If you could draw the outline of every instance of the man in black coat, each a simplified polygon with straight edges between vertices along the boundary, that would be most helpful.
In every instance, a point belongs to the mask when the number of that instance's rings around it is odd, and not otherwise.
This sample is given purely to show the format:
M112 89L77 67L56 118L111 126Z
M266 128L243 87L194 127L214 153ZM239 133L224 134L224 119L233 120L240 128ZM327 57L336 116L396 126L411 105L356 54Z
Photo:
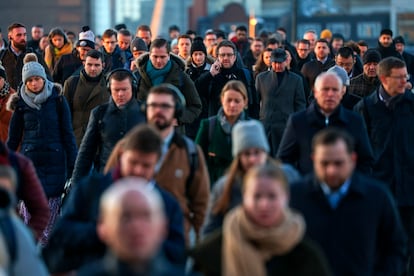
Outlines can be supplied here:
M260 118L265 128L266 135L268 139L271 150L271 156L275 156L277 152L289 115L298 111L305 110L306 104L305 93L303 87L303 82L300 76L286 69L287 65L287 55L284 49L279 48L272 51L271 58L271 70L260 73L256 78L256 89L259 94L261 101Z
M163 245L163 252L169 261L183 267L185 262L184 250L185 250L183 214L177 201L167 192L160 188L153 178L156 165L161 155L162 140L157 131L146 125L135 127L126 137L119 153L118 163L113 171L105 175L99 174L93 174L75 185L74 189L70 192L69 197L64 207L61 219L57 222L49 240L49 243L43 252L44 258L51 273L65 272L77 269L84 264L101 258L105 252L105 247L97 233L96 227L98 219L99 201L104 191L116 181L123 178L132 176L146 179L145 187L157 190L161 195L164 206L164 210L168 221L166 239Z
M289 119L278 150L277 157L284 162L289 163L298 169L300 173L305 174L312 172L311 149L311 142L314 135L320 130L329 126L334 126L345 130L354 137L358 157L357 168L363 172L369 173L372 165L373 157L371 146L369 142L368 135L362 117L352 111L345 109L340 103L345 92L342 81L335 72L325 72L318 76L315 82L315 101L305 110L291 115Z
M198 80L199 87L203 87L206 89L198 89L199 94L207 99L208 99L208 116L214 116L216 115L221 106L220 96L222 89L229 80L238 80L244 83L248 93L248 115L253 118L257 119L259 116L259 102L252 73L246 68L241 68L237 66L236 57L237 52L236 47L231 41L224 40L218 44L216 51L218 58L212 65L209 72L203 73Z
M321 246L336 276L349 275L402 275L406 264L406 237L393 199L385 184L372 179L354 171L358 154L354 153L352 137L344 131L333 128L328 128L315 135L312 145L313 152L314 174L291 186L291 206L303 213L307 227L307 235Z
M413 144L414 134L414 94L406 88L408 77L406 65L402 60L394 57L389 57L381 61L378 66L378 76L382 85L375 92L362 100L355 106L355 110L361 113L364 117L375 158L373 166L373 175L382 181L387 183L397 202L402 221L409 238L409 254L411 255L410 268L411 275L414 275L414 171L414 148Z

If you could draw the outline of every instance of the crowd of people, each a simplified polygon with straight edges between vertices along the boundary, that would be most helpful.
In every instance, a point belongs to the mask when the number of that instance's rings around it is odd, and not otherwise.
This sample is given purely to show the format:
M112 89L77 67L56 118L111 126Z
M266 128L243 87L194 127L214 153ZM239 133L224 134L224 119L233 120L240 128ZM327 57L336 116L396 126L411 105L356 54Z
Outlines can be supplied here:
M42 25L34 25L28 41L27 26L13 22L7 29L7 40L0 37L0 262L0 272L12 275L244 275L414 275L414 155L410 145L414 139L414 82L410 77L414 72L414 56L404 51L405 42L402 36L393 37L392 29L384 29L379 33L377 46L371 47L363 41L347 41L343 35L326 29L319 34L310 29L292 44L285 29L261 33L259 37L248 37L246 26L240 25L231 33L210 29L203 34L188 30L184 35L176 25L169 28L169 37L153 37L149 25L140 25L133 34L123 23L108 29L99 37L86 25L77 36L56 26L47 35Z

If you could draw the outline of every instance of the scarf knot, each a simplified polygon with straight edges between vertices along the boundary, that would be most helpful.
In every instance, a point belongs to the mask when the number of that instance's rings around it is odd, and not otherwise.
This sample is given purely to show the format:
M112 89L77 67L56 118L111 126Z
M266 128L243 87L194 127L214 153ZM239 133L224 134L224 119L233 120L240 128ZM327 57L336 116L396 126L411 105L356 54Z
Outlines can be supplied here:
M150 60L147 63L146 67L146 71L153 85L158 85L164 82L166 74L170 71L172 67L172 63L171 60L169 60L164 68L160 69L158 69L154 68Z

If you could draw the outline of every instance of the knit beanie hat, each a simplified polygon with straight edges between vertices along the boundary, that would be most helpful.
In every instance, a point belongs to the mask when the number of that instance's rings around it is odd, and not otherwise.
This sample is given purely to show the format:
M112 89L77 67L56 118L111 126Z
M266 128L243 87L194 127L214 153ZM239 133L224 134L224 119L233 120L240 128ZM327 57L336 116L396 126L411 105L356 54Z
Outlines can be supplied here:
M342 80L342 84L346 86L349 86L350 84L350 80L348 75L345 69L337 65L335 65L327 70L327 72L333 72Z
M321 39L328 39L332 38L332 32L330 30L326 29L325 29L321 31L320 36Z
M372 63L370 62L379 63L381 60L381 55L378 50L372 49L368 49L363 56L363 64Z
M79 38L77 44L77 46L85 47L89 47L93 49L95 48L95 37L94 33L90 30L89 26L85 26L83 27L82 28L82 32L79 33Z
M3 68L1 61L0 63L0 78L1 76L4 80L8 79L6 77L6 72L4 66Z
M258 148L263 150L268 153L270 149L263 126L261 122L256 120L250 120L246 121L241 121L235 124L232 131L232 153L234 158L243 151L252 148Z
M25 64L24 65L22 71L22 77L23 83L26 83L29 78L34 76L38 76L46 80L47 78L45 71L45 70L41 64L37 62L32 61Z
M200 51L207 55L207 51L202 38L200 37L196 37L193 41L191 47L191 55L196 51Z
M394 41L394 45L395 44L401 43L405 45L405 41L403 37L402 36L398 36L396 37L395 37L393 41Z
M136 51L143 51L148 52L148 47L144 40L140 38L136 37L132 40L130 48L131 50L131 52Z

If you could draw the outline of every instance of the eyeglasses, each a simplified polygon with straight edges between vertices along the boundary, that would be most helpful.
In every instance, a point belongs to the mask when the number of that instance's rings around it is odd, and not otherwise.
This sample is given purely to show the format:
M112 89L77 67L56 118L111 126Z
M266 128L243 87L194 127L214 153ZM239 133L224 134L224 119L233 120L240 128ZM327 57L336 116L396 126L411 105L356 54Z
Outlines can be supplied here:
M301 48L297 49L297 51L309 51L309 49L299 49Z
M218 55L220 58L229 57L229 58L234 56L234 53L219 53Z
M145 106L147 106L147 108L151 108L153 109L160 108L162 110L168 110L174 108L174 105L169 104L165 103L149 103Z
M404 80L408 81L410 79L410 75L408 73L407 75L399 76L388 76L388 77L399 80Z

